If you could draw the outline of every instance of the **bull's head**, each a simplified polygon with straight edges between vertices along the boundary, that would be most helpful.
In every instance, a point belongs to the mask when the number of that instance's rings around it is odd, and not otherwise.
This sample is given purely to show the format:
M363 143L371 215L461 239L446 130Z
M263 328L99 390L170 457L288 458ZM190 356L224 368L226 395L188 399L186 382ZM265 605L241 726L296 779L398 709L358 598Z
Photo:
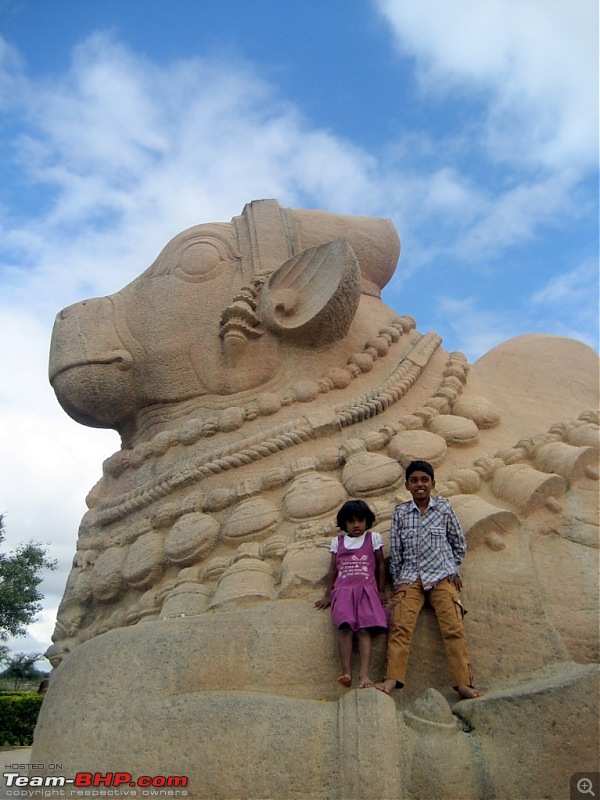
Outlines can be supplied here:
M201 396L241 395L276 384L283 360L280 348L326 348L345 338L353 322L363 293L377 297L393 273L399 253L399 240L390 220L341 216L318 211L292 211L271 200L251 202L232 222L194 226L173 238L146 272L115 294L78 303L57 314L50 354L50 379L62 407L76 420L87 425L127 430L141 409L153 404L173 403Z

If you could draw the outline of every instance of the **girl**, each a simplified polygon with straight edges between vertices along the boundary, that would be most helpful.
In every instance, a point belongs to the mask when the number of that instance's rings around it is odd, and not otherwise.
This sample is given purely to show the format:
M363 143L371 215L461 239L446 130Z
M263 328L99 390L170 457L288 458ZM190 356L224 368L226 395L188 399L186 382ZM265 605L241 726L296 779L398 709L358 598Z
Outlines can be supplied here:
M330 549L331 557L325 596L315 602L315 607L321 609L331 606L332 619L338 630L338 646L341 665L341 673L337 680L343 687L350 687L352 682L350 665L352 652L353 634L357 634L360 665L359 688L375 686L370 677L371 633L388 627L388 614L382 605L388 601L385 595L385 572L382 536L370 530L375 521L375 516L366 503L360 500L347 501L337 513L337 526L346 533L333 538Z

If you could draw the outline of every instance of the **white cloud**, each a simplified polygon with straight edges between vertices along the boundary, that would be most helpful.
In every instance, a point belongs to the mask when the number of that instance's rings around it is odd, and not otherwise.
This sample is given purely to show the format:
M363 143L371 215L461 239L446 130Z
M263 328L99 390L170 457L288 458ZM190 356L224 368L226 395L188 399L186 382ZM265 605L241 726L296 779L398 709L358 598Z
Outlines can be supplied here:
M504 312L499 312L489 308L478 308L474 298L469 297L458 300L450 297L440 297L438 301L438 310L440 317L444 318L447 327L453 331L457 343L457 349L464 353L472 363L489 350L520 332L517 321L508 317Z
M478 91L477 101L488 105L486 135L489 147L500 159L544 165L552 169L588 168L596 163L598 131L598 8L596 0L580 0L572 4L561 0L488 0L478 3L471 0L432 0L426 3L412 3L401 0L375 0L376 5L391 24L401 52L416 57L423 90L433 94L460 93L468 89Z
M90 290L104 294L117 289L147 266L170 237L183 228L207 220L227 220L252 198L277 197L283 204L302 205L302 197L347 212L377 213L385 201L374 158L332 134L308 129L298 113L276 97L247 65L224 65L198 59L159 68L136 57L106 36L95 36L77 48L70 74L59 83L29 84L20 101L31 125L29 135L20 139L17 155L31 182L52 188L53 204L47 209L41 208L34 223L5 218L1 226L4 248L14 254L16 281L5 289L7 299L59 308L85 295L84 281Z
M479 198L480 202L476 218L457 243L456 253L460 257L475 263L486 257L495 257L506 248L529 241L537 235L541 225L556 221L568 208L571 203L570 195L573 185L570 175L563 173L529 183L523 182L495 196L488 195Z
M597 350L599 345L599 309L598 305L599 289L598 259L589 259L566 272L556 275L532 295L531 301L537 313L545 319L550 318L555 319L555 333L584 341Z
M597 349L599 344L598 337L598 266L596 261L589 259L570 270L555 276L544 285L529 295L515 297L515 303L510 311L503 309L499 311L490 304L484 305L473 297L457 298L447 296L437 297L439 319L443 321L443 326L453 330L460 350L466 354L470 361L475 360L503 341L526 332L542 333L578 339Z
M583 301L590 292L597 293L598 285L598 265L590 259L568 272L555 276L543 287L534 293L532 297L532 302L539 305L544 304L560 307L580 307Z
M60 410L47 379L48 328L25 311L4 308L0 316L0 372L3 376L0 400L0 513L4 513L5 539L3 550L12 551L21 543L32 541L42 544L51 560L59 560L59 570L45 573L40 588L44 596L44 610L30 630L40 639L11 639L9 645L15 651L45 651L50 641L55 616L75 550L79 521L86 509L84 499L89 490L100 477L102 461L118 448L118 436L112 431L93 431L76 425Z
M23 637L9 637L5 643L13 653L34 653L43 654L47 649L49 645L51 635L54 628L56 613L42 608L35 622L28 626L26 635ZM49 672L51 668L49 662L42 658L36 664L36 668L41 671Z

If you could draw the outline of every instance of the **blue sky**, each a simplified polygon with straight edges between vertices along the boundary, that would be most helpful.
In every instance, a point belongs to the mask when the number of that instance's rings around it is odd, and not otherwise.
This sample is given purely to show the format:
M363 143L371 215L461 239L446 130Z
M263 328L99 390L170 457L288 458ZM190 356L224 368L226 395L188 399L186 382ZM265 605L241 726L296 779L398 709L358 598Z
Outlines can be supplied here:
M16 650L45 650L74 549L86 493L100 476L101 461L120 446L115 433L81 428L62 414L47 383L47 354L53 318L60 309L82 298L113 292L144 270L171 236L194 223L231 219L251 199L275 197L284 205L393 218L403 243L399 266L383 297L389 306L415 317L420 331L437 330L447 350L462 350L471 361L510 337L533 332L575 337L598 347L598 8L595 0L313 0L176 0L53 0L0 0L0 370L0 512L5 512L9 546L30 539L46 542L61 568L44 583L45 608L28 637L11 643Z

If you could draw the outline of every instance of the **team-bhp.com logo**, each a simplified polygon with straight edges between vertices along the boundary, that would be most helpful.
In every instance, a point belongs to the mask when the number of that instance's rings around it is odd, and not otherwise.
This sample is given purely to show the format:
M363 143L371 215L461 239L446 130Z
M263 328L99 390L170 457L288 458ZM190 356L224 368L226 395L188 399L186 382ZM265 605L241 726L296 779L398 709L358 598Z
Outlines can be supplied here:
M63 797L92 797L96 798L115 797L134 797L138 796L151 797L186 797L188 778L184 776L140 776L134 780L129 772L77 772L74 778L59 775L55 776L34 776L24 775L17 772L3 772L7 797L28 798Z

